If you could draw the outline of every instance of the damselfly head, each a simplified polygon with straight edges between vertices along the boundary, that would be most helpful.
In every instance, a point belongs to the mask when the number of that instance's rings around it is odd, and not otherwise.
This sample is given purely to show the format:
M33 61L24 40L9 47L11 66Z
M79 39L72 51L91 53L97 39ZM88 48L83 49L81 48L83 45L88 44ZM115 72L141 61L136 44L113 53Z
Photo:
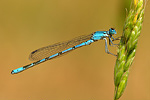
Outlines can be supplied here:
M109 34L112 35L117 34L116 30L114 28L110 28L109 30Z

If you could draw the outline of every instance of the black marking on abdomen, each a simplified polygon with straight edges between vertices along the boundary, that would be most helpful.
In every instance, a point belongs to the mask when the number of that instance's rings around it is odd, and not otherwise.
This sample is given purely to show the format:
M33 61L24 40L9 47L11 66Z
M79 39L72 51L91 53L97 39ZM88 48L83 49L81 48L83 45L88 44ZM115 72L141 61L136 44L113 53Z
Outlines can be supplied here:
M62 53L63 52L59 52L58 55L61 55Z
M46 59L45 57L45 61L50 59L49 58L48 56Z
M72 49L75 49L77 47L73 46Z

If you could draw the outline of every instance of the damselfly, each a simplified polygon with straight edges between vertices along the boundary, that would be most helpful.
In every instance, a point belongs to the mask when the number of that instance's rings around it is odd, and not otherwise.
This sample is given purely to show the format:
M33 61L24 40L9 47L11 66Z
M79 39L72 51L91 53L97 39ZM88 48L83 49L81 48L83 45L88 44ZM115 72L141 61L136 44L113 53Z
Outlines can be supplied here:
M84 35L80 36L68 41L64 42L62 42L51 45L44 47L43 47L32 52L31 53L29 59L32 60L36 60L36 62L34 62L25 66L18 68L19 69L12 70L11 74L15 74L25 70L36 65L46 61L52 59L61 55L68 52L80 47L88 45L98 40L103 40L101 39L105 40L105 52L109 54L115 55L116 56L115 54L111 53L108 51L107 40L106 38L110 39L109 40L109 45L115 45L112 41L118 39L114 39L112 35L117 34L114 28L110 28L109 31L97 31L93 33L88 35Z

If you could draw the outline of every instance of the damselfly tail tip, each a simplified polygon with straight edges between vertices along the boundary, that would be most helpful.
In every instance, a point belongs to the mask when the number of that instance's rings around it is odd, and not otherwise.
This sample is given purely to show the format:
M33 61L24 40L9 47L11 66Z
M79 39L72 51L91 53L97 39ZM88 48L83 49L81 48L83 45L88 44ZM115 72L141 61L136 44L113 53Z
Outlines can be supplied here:
M15 73L13 69L11 72L11 74L14 74Z

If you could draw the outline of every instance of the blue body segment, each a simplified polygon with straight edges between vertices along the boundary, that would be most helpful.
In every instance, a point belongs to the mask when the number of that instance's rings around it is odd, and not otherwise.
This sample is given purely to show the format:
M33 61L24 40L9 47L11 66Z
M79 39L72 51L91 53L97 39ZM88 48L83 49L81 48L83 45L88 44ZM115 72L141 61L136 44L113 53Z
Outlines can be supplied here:
M97 31L89 35L84 35L73 39L65 42L58 43L48 46L41 48L36 50L31 53L29 59L32 60L39 60L27 65L14 70L12 70L11 74L16 74L25 70L36 65L46 61L54 58L65 53L73 50L80 47L88 45L98 40L104 39L105 41L105 49L106 53L114 55L115 54L113 54L108 51L107 42L107 38L106 40L107 36L109 39L109 43L111 43L113 44L111 45L115 45L111 41L115 39L111 36L117 33L116 32L115 29L111 28L110 27L109 31Z
M24 69L25 68L21 67L12 71L14 72L12 74L20 72L24 70Z

